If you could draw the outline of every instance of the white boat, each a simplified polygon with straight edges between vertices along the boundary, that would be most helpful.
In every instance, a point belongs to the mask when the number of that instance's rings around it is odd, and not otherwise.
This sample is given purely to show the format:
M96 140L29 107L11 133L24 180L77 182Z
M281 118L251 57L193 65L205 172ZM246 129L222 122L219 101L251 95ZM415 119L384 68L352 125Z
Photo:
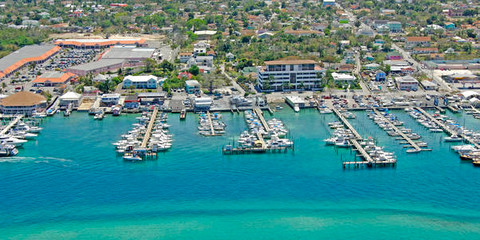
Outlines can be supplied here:
M1 145L0 143L0 157L3 157L14 156L18 154L18 150L12 145L2 143Z
M28 132L35 133L39 133L43 128L35 126L31 126L28 131Z
M6 144L16 146L14 147L19 147L23 145L23 144L27 142L27 140L19 139L6 135L2 136L0 136L0 140L1 142Z
M128 154L123 156L123 160L130 161L141 161L143 160L140 156L136 155L132 155Z
M459 137L455 135L451 135L453 136L447 137L444 138L445 142L459 142L463 141L463 138Z
M299 112L300 110L300 109L296 104L293 109L294 109L295 112Z

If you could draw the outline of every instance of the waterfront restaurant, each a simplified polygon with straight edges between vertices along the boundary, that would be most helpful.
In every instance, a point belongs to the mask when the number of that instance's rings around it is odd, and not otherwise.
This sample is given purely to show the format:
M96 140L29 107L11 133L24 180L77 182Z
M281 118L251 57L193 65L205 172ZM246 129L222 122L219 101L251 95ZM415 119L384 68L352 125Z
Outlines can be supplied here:
M47 100L44 96L36 94L29 92L22 91L9 96L4 98L0 100L0 111L4 114L24 114L30 116L35 112L41 112L45 110L47 106Z

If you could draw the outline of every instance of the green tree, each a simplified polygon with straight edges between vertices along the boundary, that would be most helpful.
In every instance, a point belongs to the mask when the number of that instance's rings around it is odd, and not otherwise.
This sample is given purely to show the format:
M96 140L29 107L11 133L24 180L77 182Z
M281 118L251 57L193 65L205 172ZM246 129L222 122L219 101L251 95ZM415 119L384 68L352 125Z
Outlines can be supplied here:
M189 72L194 75L197 76L199 74L200 70L198 66L194 65L192 66L188 69L188 73Z

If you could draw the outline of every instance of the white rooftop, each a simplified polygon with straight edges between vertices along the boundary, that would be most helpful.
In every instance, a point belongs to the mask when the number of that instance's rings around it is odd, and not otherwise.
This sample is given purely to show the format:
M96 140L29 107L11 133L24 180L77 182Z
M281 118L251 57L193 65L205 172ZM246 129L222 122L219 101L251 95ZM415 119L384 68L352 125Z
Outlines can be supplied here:
M124 78L124 81L127 80L127 79L132 81L133 82L146 82L153 78L155 80L159 79L157 77L152 75L142 76L135 76L129 75Z

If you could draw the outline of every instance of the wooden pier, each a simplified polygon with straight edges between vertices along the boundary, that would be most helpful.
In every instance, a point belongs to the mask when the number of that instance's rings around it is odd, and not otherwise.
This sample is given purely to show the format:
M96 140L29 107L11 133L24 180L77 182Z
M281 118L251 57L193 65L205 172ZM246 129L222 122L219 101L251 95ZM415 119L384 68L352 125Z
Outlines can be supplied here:
M480 144L477 143L473 141L467 136L463 134L459 134L438 120L436 119L420 107L415 107L415 109L419 111L428 118L434 122L439 126L446 132L451 136L453 135L457 136L461 136L464 140L473 145L477 148L480 148Z
M13 120L4 128L0 131L0 135L4 135L14 126L23 118L23 115L17 115L14 120Z
M262 124L266 132L270 132L270 128L267 123L263 115L263 113L261 109L259 108L254 108L254 111L258 118Z
M421 148L411 139L404 133L395 126L390 120L386 118L375 108L373 108L373 111L379 116L384 119L384 121L388 122L389 124L394 130L397 133L405 140L409 143L408 144L416 150L416 152L422 151L423 149Z
M354 135L357 140L359 140L363 139L359 133L356 130L348 121L336 108L333 108L333 111L337 116L343 123Z
M143 139L141 145L142 148L146 148L149 140L151 136L151 132L155 123L156 118L158 113L158 109L156 106L153 111L146 131Z

